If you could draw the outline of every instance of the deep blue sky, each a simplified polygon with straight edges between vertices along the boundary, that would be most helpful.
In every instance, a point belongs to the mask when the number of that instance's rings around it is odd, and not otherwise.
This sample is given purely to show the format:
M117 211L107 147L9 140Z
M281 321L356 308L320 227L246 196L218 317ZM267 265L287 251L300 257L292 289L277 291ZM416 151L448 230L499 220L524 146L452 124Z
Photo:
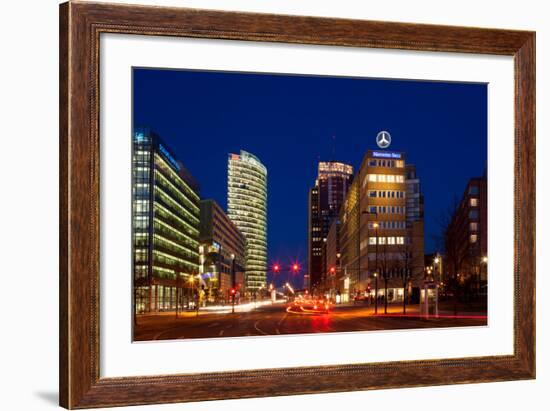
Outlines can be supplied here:
M134 69L134 126L147 126L157 132L200 183L202 198L214 198L225 210L227 202L227 154L243 149L256 155L268 169L268 249L270 262L277 261L284 266L298 260L304 269L307 262L307 204L308 190L315 182L318 160L336 160L350 163L357 169L366 150L376 148L375 137L379 130L388 130L392 136L391 150L406 152L407 163L415 163L425 198L425 253L437 250L437 242L433 239L441 232L439 220L455 196L461 196L469 178L481 175L486 165L487 153L487 88L485 84L476 84L348 78L146 69Z

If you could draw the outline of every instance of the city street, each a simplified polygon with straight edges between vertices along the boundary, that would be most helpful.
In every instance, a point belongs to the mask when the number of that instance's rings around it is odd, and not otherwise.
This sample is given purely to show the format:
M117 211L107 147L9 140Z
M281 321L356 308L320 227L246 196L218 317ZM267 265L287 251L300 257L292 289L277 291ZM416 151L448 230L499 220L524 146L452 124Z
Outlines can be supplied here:
M287 305L282 303L264 305L249 311L216 313L201 310L198 316L193 312L180 313L176 320L174 312L139 316L135 328L135 341L199 338L275 335L355 331L363 331L466 326L481 326L487 324L486 314L462 308L456 317L451 308L440 310L439 317L426 318L419 315L418 306L407 307L407 315L402 315L402 305L389 306L387 315L383 315L384 309L383 305L378 307L378 315L374 316L374 308L363 305L350 305L333 307L329 313L312 314L287 312Z

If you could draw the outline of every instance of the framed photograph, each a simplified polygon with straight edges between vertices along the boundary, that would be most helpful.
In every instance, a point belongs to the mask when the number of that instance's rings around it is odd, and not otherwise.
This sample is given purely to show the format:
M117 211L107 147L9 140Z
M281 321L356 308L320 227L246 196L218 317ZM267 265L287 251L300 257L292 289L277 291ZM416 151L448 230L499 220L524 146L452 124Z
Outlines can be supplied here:
M60 405L70 409L282 395L527 379L535 378L535 38L534 32L198 10L194 9L70 2L60 5Z

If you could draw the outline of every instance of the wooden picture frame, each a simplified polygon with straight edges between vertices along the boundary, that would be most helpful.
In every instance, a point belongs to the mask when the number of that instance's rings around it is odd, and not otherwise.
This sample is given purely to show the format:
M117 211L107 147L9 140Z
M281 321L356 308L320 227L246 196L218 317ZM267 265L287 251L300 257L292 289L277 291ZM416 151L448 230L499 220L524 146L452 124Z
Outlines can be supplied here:
M535 378L535 32L275 15L225 12L178 8L70 2L60 5L60 335L60 405L68 409L193 401L330 392L527 379ZM513 56L515 75L515 147L514 330L514 355L417 361L407 361L328 366L118 378L100 378L99 361L99 231L99 53L101 33L110 33L259 41L446 52L476 53Z

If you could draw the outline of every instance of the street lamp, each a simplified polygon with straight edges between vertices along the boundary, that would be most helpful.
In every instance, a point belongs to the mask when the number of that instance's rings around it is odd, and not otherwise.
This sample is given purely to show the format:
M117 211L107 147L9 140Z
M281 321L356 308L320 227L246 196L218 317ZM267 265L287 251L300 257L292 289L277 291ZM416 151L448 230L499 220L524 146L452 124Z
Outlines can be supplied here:
M375 281L375 314L377 314L378 310L378 273L376 272L374 273Z
M190 294L188 304L188 309L190 308L189 305L189 303L193 297L194 291L194 277L193 273L190 273L188 280L188 281L190 285Z
M486 277L487 277L487 268L488 258L487 256L483 256L481 260L482 266L484 266L484 269ZM481 283L481 277L479 282ZM480 278L481 276L481 272L480 273ZM480 270L481 271L481 267ZM486 282L486 279L485 280Z
M235 261L235 254L231 254L230 256L232 261L231 268L231 280L232 286L231 290L232 308L232 313L234 313L235 305L236 288L236 284Z
M375 230L375 274L374 272L376 286L375 287L375 314L377 314L378 304L378 275L378 250L379 236L378 232L379 224L375 221L372 226ZM378 215L377 211L363 211L362 214L374 215L378 220ZM359 263L360 261L360 255L359 257Z

